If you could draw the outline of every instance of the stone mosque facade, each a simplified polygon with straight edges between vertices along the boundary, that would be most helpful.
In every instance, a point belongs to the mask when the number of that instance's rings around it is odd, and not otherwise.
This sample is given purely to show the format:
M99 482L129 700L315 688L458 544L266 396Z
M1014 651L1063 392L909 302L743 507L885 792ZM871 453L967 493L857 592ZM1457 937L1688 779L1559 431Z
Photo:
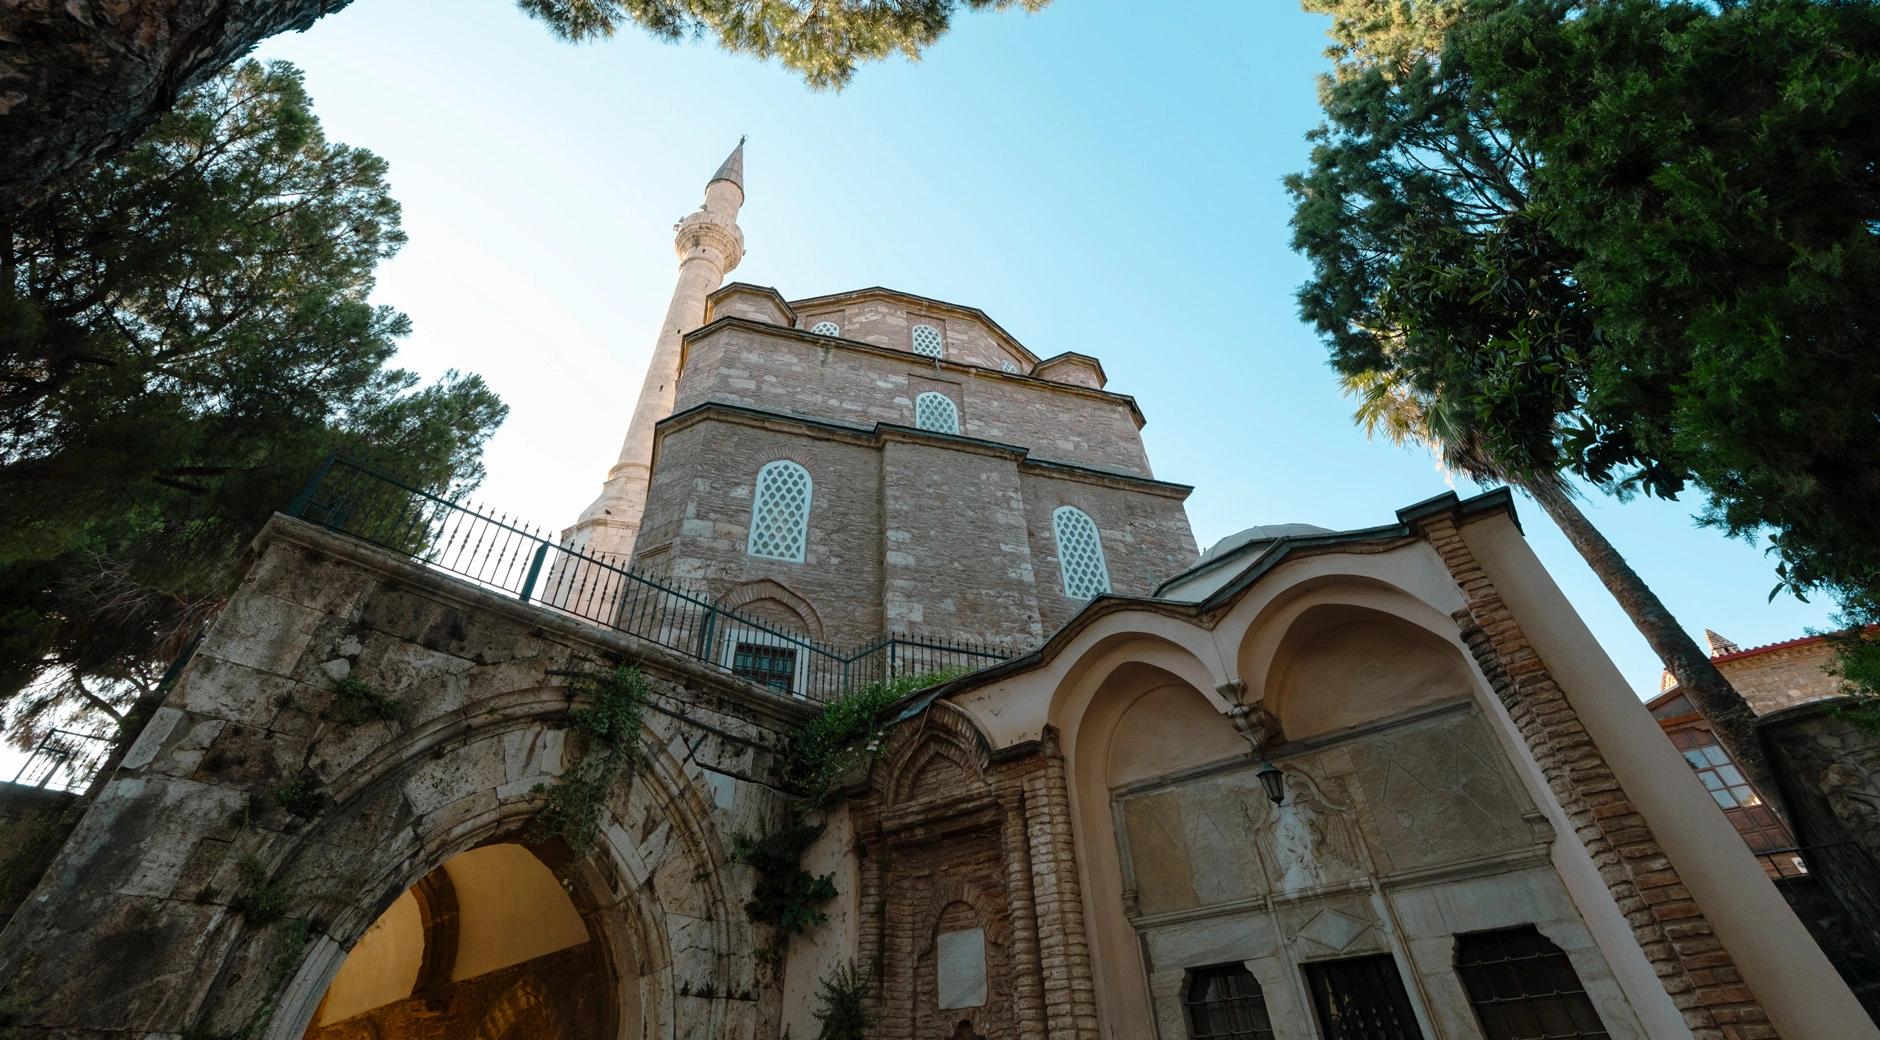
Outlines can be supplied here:
M619 460L561 545L694 590L774 632L845 647L897 633L1001 647L1000 660L911 696L804 863L834 883L824 924L790 938L746 913L757 878L731 839L781 826L787 807L774 767L792 732L815 711L791 645L733 628L692 654L569 614L566 590L520 599L299 517L277 516L257 538L246 579L0 939L8 1012L21 1035L88 1038L235 1035L275 1040L817 1038L821 982L851 963L868 977L868 1036L896 1040L1326 1040L1539 1038L1877 1040L1877 1029L1537 561L1506 492L1416 502L1364 530L1255 526L1199 554L1182 506L1190 488L1155 476L1138 435L1145 416L1087 354L1038 355L978 309L878 287L801 299L726 279L741 258L742 144L677 229L680 275ZM580 852L527 826L575 752L570 675L618 661L636 663L652 684L639 768L606 800L595 847ZM400 715L341 727L321 707L348 676L400 698ZM292 783L318 798L257 798Z

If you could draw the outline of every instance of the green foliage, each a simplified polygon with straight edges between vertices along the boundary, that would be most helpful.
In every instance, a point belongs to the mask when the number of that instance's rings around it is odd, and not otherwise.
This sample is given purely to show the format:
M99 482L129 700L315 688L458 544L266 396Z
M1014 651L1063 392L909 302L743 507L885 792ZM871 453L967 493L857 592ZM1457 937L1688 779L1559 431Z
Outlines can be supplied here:
M884 712L914 693L964 675L969 669L959 667L920 674L890 678L863 685L824 705L820 712L792 734L780 772L785 783L803 794L805 810L827 809L836 796L836 785L845 776L880 753Z
M587 748L559 776L530 827L537 838L559 836L577 853L587 852L598 838L605 807L620 780L631 776L643 758L640 737L651 689L642 673L636 667L619 667L601 675L583 678L574 684L575 695L591 697L591 705L570 711L571 729L586 738Z
M1880 617L1880 473L1871 463L1880 439L1880 354L1871 349L1880 277L1880 5L1758 0L1715 5L1651 0L1473 0L1445 26L1445 3L1312 0L1314 8L1338 11L1342 67L1322 91L1328 122L1315 133L1311 169L1287 181L1295 200L1295 242L1315 271L1300 295L1302 314L1324 334L1339 374L1357 391L1387 391L1452 432L1448 461L1478 478L1549 482L1566 469L1616 494L1674 495L1693 484L1709 499L1702 520L1735 535L1770 534L1781 588L1836 597L1850 625Z
M387 694L356 676L350 674L335 683L332 691L334 698L333 718L342 725L354 725L373 720L398 721L406 715L407 705L402 701Z
M845 965L839 965L831 975L819 980L818 1007L814 1013L819 1025L818 1040L866 1040L871 1023L866 1007L873 985L870 976L851 962Z
M316 777L309 774L276 787L270 792L272 799L291 815L305 819L315 817L326 804L327 796Z
M8 704L8 738L26 744L61 714L116 728L131 720L130 705L156 699L156 678L233 589L242 551L269 514L289 501L323 456L334 450L393 470L421 487L460 488L481 479L481 447L506 410L478 377L454 375L422 388L414 374L386 367L410 324L401 313L369 303L375 266L405 242L383 159L324 139L297 70L249 62L190 92L136 144L0 229L0 704Z
M713 39L729 51L779 61L817 88L839 88L848 82L858 65L899 52L914 60L945 33L958 9L995 10L1019 6L1027 10L1041 10L1050 0L901 0L892 4L866 0L833 0L806 5L798 0L517 0L522 10L546 22L559 36L576 41L609 37L629 18L656 36L671 40L703 37Z
M828 703L791 735L778 771L786 787L798 792L798 801L790 807L782 827L759 837L735 833L731 839L734 860L753 867L757 879L746 910L751 919L778 930L778 953L793 935L805 933L827 920L820 908L837 894L832 875L814 875L802 867L803 857L824 830L824 824L810 821L808 814L830 810L841 800L840 780L882 753L887 712L913 694L965 674L970 669L956 668L880 680L857 688Z
M250 925L261 926L280 920L285 916L292 894L292 889L285 878L271 878L265 866L256 855L250 854L242 859L238 866L244 888L232 898L229 906Z
M825 922L827 918L820 908L837 894L832 874L814 875L803 868L802 859L811 845L824 831L824 825L807 823L793 813L790 823L757 839L739 833L731 838L733 860L751 866L757 876L752 898L745 905L750 919L771 926L786 936L800 935Z

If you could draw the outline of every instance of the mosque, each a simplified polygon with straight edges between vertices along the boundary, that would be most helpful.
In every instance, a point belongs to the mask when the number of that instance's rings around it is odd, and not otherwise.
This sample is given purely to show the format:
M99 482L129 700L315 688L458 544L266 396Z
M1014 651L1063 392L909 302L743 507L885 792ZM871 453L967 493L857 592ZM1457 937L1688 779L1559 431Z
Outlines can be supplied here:
M478 545L476 570L371 520L377 475L334 468L258 536L247 578L0 942L14 1020L47 1037L242 1036L288 1040L805 1038L911 1040L1565 1040L1880 1040L1856 999L1534 556L1508 493L1432 497L1352 532L1295 524L1253 527L1199 552L1183 507L1190 488L1155 475L1140 439L1145 414L1085 353L1038 354L977 308L878 287L803 298L727 279L742 257L743 144L676 228L679 276L620 455L597 498L564 533L516 532L513 560ZM801 878L828 880L813 923L787 927L763 915L765 871L741 848L797 818L776 766L807 718L863 681L927 670L958 664L896 707L879 745L814 819ZM602 794L591 846L532 827L550 793L597 744L570 719L586 676L628 662L650 686L631 775ZM362 719L341 700L363 688L399 707ZM846 983L867 1026L834 1032Z

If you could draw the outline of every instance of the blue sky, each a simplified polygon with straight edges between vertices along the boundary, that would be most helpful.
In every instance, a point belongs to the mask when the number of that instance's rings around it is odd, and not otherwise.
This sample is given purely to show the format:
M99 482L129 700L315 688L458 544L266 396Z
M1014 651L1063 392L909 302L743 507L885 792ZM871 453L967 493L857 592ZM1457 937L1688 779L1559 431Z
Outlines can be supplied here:
M1345 529L1390 522L1396 509L1447 488L1428 455L1368 441L1351 423L1317 338L1297 320L1292 296L1307 268L1287 247L1289 205L1279 180L1305 163L1326 21L1282 0L1148 4L1118 0L1060 0L1042 12L969 15L918 64L896 59L863 69L844 93L812 93L788 72L700 44L662 44L629 27L605 44L565 45L502 0L361 0L304 33L274 38L257 55L300 64L330 137L387 156L411 244L383 268L377 296L415 321L400 362L430 376L451 367L482 373L513 408L490 447L483 501L550 527L566 524L590 501L617 451L673 281L672 223L697 205L704 181L741 134L749 134L744 228L750 252L734 276L799 298L877 283L983 308L1041 356L1073 349L1103 358L1112 389L1136 395L1149 420L1144 435L1158 477L1197 485L1188 509L1201 546L1253 523L1303 522ZM1765 599L1775 577L1762 549L1694 526L1696 504L1600 499L1587 511L1694 633L1711 626L1747 647L1827 624L1824 605ZM1660 666L1612 600L1535 505L1522 501L1521 518L1538 553L1641 695L1655 694Z

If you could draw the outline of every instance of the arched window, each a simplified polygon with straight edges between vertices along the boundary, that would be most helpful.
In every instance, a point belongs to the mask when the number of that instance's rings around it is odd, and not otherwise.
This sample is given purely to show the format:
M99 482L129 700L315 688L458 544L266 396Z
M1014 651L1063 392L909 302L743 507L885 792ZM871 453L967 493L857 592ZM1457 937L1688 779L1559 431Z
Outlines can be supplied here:
M812 325L808 331L815 335L836 336L840 334L840 327L835 321L823 320Z
M1072 506L1063 506L1054 511L1053 528L1058 551L1065 595L1075 599L1089 599L1110 591L1109 575L1096 524L1086 513Z
M950 434L959 434L959 421L957 409L953 401L943 394L929 391L918 395L915 402L915 424L918 429Z
M752 556L800 562L805 558L807 523L810 513L813 487L810 475L802 466L787 460L776 460L760 468L755 484L747 551Z
M1244 966L1237 963L1191 970L1182 997L1190 1040L1273 1040L1274 1034L1267 1009L1258 982Z
M1013 374L1017 374L1019 371L1018 367L1011 361L1003 358L1000 362L1001 370L1006 373Z
M919 324L912 327L910 336L912 349L915 353L932 358L941 358L944 353L942 332L933 326L924 324Z
M1608 1040L1609 1036L1565 952L1531 926L1459 935L1456 944L1456 969L1488 1040Z

